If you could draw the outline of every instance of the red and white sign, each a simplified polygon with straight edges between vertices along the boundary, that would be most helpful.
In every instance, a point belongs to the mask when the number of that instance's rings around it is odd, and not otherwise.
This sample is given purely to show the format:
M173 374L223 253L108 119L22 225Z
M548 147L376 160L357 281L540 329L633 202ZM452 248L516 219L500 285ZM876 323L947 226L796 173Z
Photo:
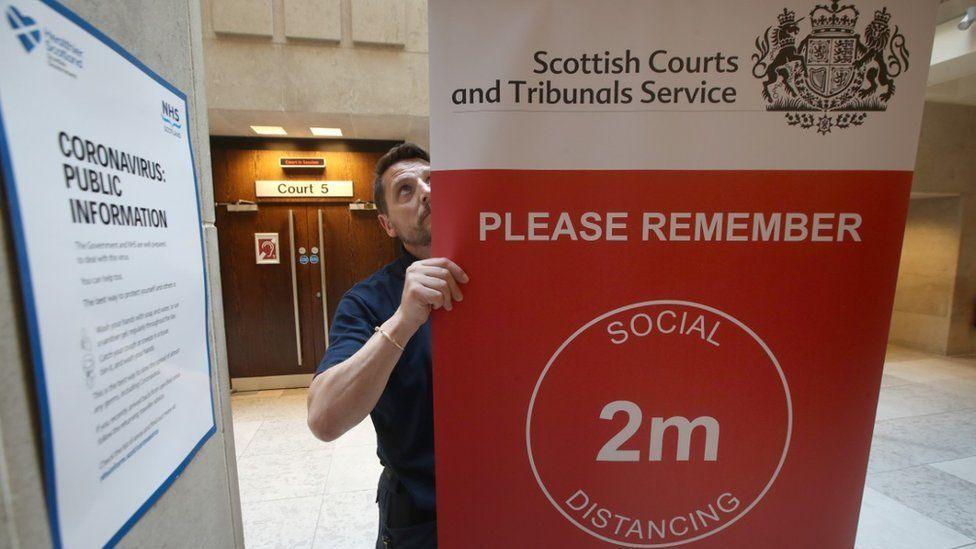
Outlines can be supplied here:
M319 157L281 157L279 160L280 167L287 169L297 168L306 169L325 169L326 165L326 159Z
M569 521L593 537L612 542L630 543L637 539L660 540L701 539L734 523L756 506L774 483L787 456L792 428L792 405L788 384L774 354L749 327L722 311L692 302L661 300L633 304L599 315L571 335L555 352L540 375L530 401L526 429L526 444L534 476L547 498ZM613 374L596 372L595 364L613 364ZM579 392L580 379L590 379L585 391ZM678 410L679 415L660 415ZM598 422L592 411L599 410Z
M854 542L886 342L935 21L936 0L792 1L773 5L719 1L430 0L430 28L434 254L454 258L472 278L458 308L434 314L435 429L439 540L442 547L549 547L842 548Z
M255 251L257 264L280 264L279 245L279 240L278 233L255 233Z

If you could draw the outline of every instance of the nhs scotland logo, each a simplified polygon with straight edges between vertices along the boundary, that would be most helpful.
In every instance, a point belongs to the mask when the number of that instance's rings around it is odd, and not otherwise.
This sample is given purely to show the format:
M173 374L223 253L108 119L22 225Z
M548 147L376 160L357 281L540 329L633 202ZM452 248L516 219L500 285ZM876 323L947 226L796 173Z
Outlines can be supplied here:
M182 122L181 121L181 114L179 108L168 103L165 101L161 101L161 116L163 124L163 128L165 132L177 137L181 137Z
M11 4L6 11L6 17L9 25L15 32L26 52L30 53L40 41L41 37L41 32L34 19L23 14Z

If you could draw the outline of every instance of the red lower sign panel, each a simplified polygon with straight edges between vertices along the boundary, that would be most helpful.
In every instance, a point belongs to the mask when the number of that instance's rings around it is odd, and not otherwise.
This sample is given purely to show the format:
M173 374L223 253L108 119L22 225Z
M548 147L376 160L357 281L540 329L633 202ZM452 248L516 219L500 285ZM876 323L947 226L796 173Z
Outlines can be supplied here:
M911 176L908 172L472 171L435 172L433 182L434 255L452 257L470 276L463 302L452 311L434 313L435 424L439 537L442 547L673 547L730 548L785 547L835 548L853 546L881 374Z

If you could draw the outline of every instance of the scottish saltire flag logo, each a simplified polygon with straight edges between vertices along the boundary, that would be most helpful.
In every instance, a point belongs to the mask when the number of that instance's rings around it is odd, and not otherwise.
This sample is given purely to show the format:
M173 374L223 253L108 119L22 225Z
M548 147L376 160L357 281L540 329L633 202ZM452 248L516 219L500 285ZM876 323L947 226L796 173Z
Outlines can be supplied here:
M41 33L37 26L36 21L32 18L24 15L15 7L11 4L6 11L6 18L11 28L16 32L17 36L25 50L29 53L40 41L41 37Z

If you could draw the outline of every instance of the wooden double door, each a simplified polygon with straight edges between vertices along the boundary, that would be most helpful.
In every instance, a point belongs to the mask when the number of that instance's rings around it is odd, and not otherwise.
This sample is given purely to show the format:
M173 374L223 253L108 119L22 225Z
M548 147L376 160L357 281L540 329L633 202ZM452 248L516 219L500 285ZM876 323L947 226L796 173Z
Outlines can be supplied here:
M378 226L375 211L351 211L346 203L289 203L259 203L257 211L229 211L219 207L217 218L226 337L229 368L232 378L302 374L312 374L326 351L328 327L339 299L353 285L396 257L397 245ZM255 235L261 233L276 234L278 263L259 263Z

